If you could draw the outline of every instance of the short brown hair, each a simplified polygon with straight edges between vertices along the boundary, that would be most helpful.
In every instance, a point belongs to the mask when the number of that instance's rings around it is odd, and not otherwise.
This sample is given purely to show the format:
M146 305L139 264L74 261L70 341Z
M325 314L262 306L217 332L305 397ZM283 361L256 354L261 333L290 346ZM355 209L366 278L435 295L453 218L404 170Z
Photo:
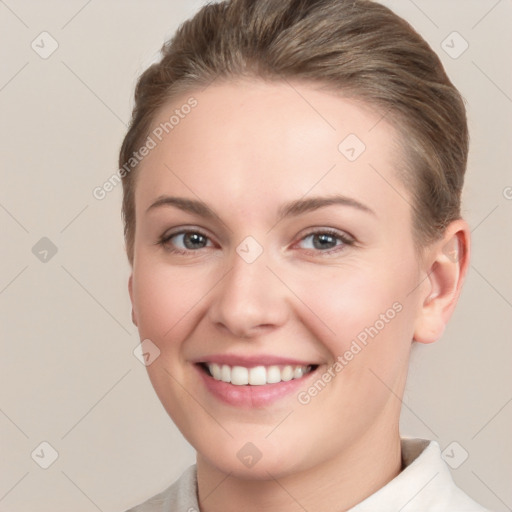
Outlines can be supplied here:
M406 172L399 173L413 196L414 240L419 247L440 238L449 222L460 217L460 201L466 166L469 140L465 108L461 96L447 76L440 60L423 38L404 20L379 3L368 0L227 0L204 6L195 16L182 24L172 38L162 46L162 59L148 68L139 78L135 92L135 104L130 126L120 149L119 168L123 167L148 136L157 111L177 94L209 84L215 79L258 78L270 81L299 80L323 85L346 96L359 99L378 108L400 134ZM122 211L128 260L133 264L135 229L135 170L123 175L123 200Z

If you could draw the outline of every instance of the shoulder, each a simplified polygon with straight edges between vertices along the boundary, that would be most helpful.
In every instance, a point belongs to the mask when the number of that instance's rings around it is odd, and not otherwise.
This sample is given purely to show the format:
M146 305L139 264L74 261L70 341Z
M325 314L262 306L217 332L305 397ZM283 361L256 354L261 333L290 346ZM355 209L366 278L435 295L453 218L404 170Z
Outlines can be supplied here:
M490 512L476 502L460 489L454 482L449 468L443 457L438 443L434 441L415 439L402 438L401 443L402 457L404 469L392 480L378 491L353 508L349 512L373 512L377 510L384 512L392 512L398 510L405 512Z
M402 450L406 455L408 449L418 450L418 446L424 445L424 448L406 469L410 468L410 476L415 478L419 481L428 481L427 487L418 496L418 504L422 502L422 493L424 497L424 501L427 510L451 511L456 510L460 512L490 512L471 498L455 484L450 470L444 458L439 445L436 441L428 441L416 439L404 439L402 441Z
M199 512L197 497L197 481L196 466L192 465L171 485L160 493L152 497L146 501L126 511L127 512L172 512L176 511L183 512Z

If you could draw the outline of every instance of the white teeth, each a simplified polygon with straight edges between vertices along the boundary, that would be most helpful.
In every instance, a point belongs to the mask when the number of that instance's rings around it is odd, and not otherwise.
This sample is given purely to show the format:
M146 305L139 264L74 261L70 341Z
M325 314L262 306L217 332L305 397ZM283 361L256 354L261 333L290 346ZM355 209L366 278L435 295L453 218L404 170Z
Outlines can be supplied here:
M281 366L274 365L266 367L261 365L249 368L238 366L221 365L214 363L207 363L207 367L215 380L219 380L239 386L246 385L258 385L273 384L294 379L298 379L305 375L311 371L311 366L293 366L289 365Z
M278 366L269 366L267 370L267 383L277 383L281 381L281 374L280 370Z
M239 366L234 366L231 370L231 383L235 385L247 385L249 382L249 373L247 368Z
M284 381L288 381L293 379L293 377L294 371L292 367L288 365L283 368L281 372L281 379Z
M221 376L220 380L225 381L223 382L230 383L231 381L231 368L227 365L223 365L221 369Z
M215 363L214 363L210 365L210 370L213 376L216 380L222 380L222 371L219 365Z
M249 369L248 374L249 374L248 379L248 383L251 385L263 385L267 383L266 368L263 366L258 366Z

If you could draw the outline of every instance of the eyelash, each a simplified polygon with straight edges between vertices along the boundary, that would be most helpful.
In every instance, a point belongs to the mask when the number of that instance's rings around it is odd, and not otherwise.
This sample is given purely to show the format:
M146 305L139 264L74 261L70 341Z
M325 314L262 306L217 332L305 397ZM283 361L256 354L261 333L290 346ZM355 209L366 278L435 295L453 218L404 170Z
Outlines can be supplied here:
M312 249L306 250L309 254L314 253L317 255L327 256L333 253L337 253L343 250L345 246L352 246L356 243L354 239L338 231L329 228L325 228L309 232L300 239L300 242L314 235L328 235L334 237L343 243L323 252L322 250ZM182 230L166 235L165 234L155 243L165 248L165 250L172 254L185 255L199 251L199 249L193 250L170 248L169 243L171 239L179 235L188 234L197 234L209 239L208 235L199 230Z

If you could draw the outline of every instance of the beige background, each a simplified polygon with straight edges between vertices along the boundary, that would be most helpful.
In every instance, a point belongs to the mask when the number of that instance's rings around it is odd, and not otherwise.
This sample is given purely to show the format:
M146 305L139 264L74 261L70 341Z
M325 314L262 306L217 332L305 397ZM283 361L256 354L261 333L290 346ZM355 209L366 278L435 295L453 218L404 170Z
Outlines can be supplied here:
M3 50L0 72L0 138L2 145L0 202L1 256L0 277L1 352L0 369L0 511L122 511L167 486L194 460L194 453L166 415L151 388L144 367L132 353L139 339L130 319L130 305L126 286L129 268L124 256L120 214L121 186L99 202L91 192L116 171L117 152L129 119L135 77L151 62L164 39L204 2L197 1L0 0L0 42ZM465 449L470 457L453 473L455 480L473 497L496 512L512 508L511 466L512 384L510 375L512 286L511 260L512 176L511 171L512 77L509 56L512 45L512 0L394 0L385 3L409 20L439 53L451 77L466 98L471 125L472 143L463 211L473 230L473 260L460 305L443 339L435 345L416 347L404 400L402 434L436 439L443 449L456 440L452 458L460 459ZM45 60L31 47L42 31L48 31L60 46ZM42 237L48 237L58 250L43 263L31 250ZM451 58L440 46L445 39L453 52L462 49L463 40L450 33L457 31L470 46L459 58ZM58 452L58 459L46 470L37 465L49 461L51 449L38 446L45 440ZM50 49L51 40L45 38L44 49Z

